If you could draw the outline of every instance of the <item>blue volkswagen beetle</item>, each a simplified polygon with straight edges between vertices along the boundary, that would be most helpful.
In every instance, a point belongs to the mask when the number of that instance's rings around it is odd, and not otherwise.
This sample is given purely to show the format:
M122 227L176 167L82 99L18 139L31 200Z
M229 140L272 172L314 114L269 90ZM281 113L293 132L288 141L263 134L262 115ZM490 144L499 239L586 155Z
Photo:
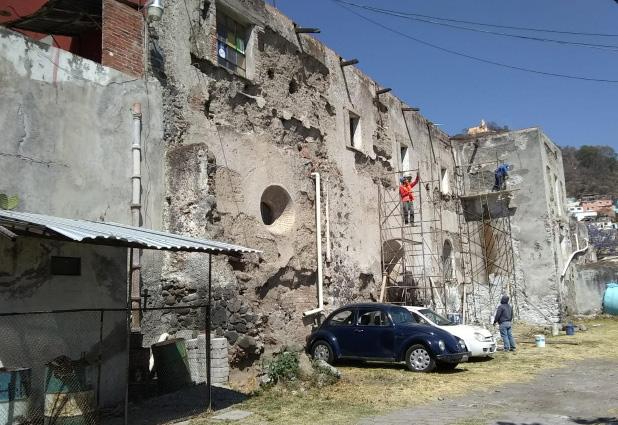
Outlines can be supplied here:
M411 313L403 307L388 304L369 303L350 305L340 308L329 315L323 323L307 339L307 351L313 358L323 360L330 363L340 359L356 359L395 362L405 362L410 371L429 372L438 367L442 369L454 369L459 362L467 361L470 354L463 340L439 328L417 323Z

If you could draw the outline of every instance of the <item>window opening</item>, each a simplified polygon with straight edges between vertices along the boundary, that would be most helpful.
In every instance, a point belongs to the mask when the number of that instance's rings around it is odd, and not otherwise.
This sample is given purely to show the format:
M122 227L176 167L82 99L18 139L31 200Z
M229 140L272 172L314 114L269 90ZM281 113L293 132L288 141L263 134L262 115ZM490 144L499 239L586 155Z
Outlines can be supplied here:
M444 280L453 280L453 267L452 252L453 250L451 242L449 240L445 240L443 245L442 256L442 266L444 274Z
M73 257L51 256L51 275L77 276L81 276L81 258L77 257Z
M441 172L440 176L441 176L440 184L441 192L445 194L449 193L449 180L448 169L446 168L441 168Z
M409 148L405 145L401 144L403 145L400 145L400 171L407 171L410 169L409 160Z
M266 188L262 194L260 201L260 210L263 223L268 226L270 230L276 233L285 232L292 228L295 220L295 216L293 208L293 202L288 192L282 187L278 185L271 185Z
M225 67L243 77L246 77L246 62L247 28L225 14L217 13L217 48L218 64Z
M353 322L353 315L351 310L345 310L338 313L332 317L330 321L330 325L335 326L347 325L351 325Z
M359 316L357 324L361 326L389 326L390 322L386 315L383 311L379 310L373 310L369 311L362 311Z
M349 124L350 138L349 142L352 147L359 149L361 146L361 136L360 121L360 117L352 112L349 112Z

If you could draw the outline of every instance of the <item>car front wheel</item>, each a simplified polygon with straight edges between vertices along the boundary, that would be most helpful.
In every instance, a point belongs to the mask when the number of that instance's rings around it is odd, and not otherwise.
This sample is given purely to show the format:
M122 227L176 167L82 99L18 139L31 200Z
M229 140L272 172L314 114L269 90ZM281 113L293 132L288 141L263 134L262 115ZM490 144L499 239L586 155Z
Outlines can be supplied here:
M332 364L334 359L334 355L330 345L324 341L317 341L312 347L311 353L314 360L323 360L328 363Z
M422 345L412 345L406 352L405 359L406 365L409 370L417 372L430 372L434 370L436 366L435 359L431 355L429 351Z

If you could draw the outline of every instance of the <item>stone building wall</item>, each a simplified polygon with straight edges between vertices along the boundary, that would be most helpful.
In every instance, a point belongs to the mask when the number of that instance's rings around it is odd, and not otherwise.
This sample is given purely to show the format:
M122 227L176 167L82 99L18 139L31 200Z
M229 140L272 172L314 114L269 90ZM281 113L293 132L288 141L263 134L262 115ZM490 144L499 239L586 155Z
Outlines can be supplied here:
M332 259L324 268L325 311L350 302L378 298L381 280L378 185L395 192L401 168L419 169L424 180L454 166L448 137L417 112L401 111L407 105L390 93L375 95L380 86L354 66L340 67L340 56L308 35L296 35L292 21L261 1L188 2L168 4L162 22L149 26L151 71L161 82L164 92L164 132L167 166L166 224L170 231L227 240L262 250L262 254L240 260L215 258L213 262L213 331L228 338L232 365L242 367L249 365L263 352L285 344L302 342L317 318L302 315L317 306L316 282L315 185L312 173L321 173L323 202L328 191ZM203 297L208 273L207 258L188 254L166 255L161 276L147 282L155 301L170 305L195 302ZM250 36L246 44L247 60L251 60L243 77L217 64L215 32L217 9L247 25ZM181 314L168 314L147 322L149 335L190 327L198 318ZM457 246L457 221L452 194L443 194L444 226ZM418 185L427 195L440 190L436 182ZM409 148L409 162L405 168L400 163L401 145ZM433 215L436 205L429 203L422 205L425 214ZM356 129L351 129L350 117L359 119ZM439 252L444 241L438 240L434 252Z
M515 281L512 293L520 319L531 322L556 322L563 315L566 307L567 285L561 277L565 263L572 251L571 237L566 210L566 198L561 154L559 149L538 127L498 134L478 135L463 140L452 140L459 164L472 165L476 175L486 174L484 191L490 192L493 185L493 172L500 161L514 166L506 185L513 195L509 203L509 211L515 262ZM486 303L490 312L504 288L500 288Z

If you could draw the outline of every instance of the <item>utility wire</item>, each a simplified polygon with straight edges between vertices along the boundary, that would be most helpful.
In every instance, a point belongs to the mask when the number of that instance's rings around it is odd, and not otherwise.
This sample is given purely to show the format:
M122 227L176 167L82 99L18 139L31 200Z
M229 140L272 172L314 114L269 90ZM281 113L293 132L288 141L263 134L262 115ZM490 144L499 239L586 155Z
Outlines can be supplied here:
M362 19L386 30L390 32L411 40L423 45L454 55L467 58L479 62L489 64L503 68L521 71L540 75L593 82L618 83L618 80L594 78L565 74L542 71L534 69L511 65L506 64L478 57L470 55L443 47L412 36L395 29L389 27L381 23L359 13L342 4L339 0L330 0L335 4Z
M385 9L373 8L377 10L398 13L403 15L429 19L433 19L448 22L481 26L496 28L516 30L519 31L527 31L547 33L585 36L606 37L618 37L618 34L604 33L593 33L583 32L567 31L548 29L529 27L524 27L494 24L448 18L439 17L408 12L404 12ZM370 6L361 6L365 8Z
M435 20L415 17L405 13L384 9L377 8L370 6L361 5L343 0L334 0L339 3L343 3L350 6L367 10L373 12L401 18L420 22L452 28L462 30L474 32L505 37L515 38L533 41L553 43L563 45L571 45L579 47L614 51L618 51L618 46L592 43L587 43L564 40L545 38L500 32L480 29L440 22Z

